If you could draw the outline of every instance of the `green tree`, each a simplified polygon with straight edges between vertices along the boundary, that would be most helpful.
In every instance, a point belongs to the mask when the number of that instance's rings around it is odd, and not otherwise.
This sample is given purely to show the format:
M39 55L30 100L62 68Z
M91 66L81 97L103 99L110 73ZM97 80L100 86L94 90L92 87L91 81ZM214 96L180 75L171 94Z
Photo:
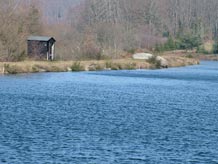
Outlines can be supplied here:
M155 51L160 53L164 51L164 46L162 44L158 44L158 42L155 46Z
M176 48L175 42L171 36L168 38L168 40L166 44L165 43L166 50L175 50Z
M177 45L179 49L186 49L184 50L193 49L198 47L202 44L202 40L200 36L190 35L191 34L187 34L185 35L184 35L180 38L178 40Z

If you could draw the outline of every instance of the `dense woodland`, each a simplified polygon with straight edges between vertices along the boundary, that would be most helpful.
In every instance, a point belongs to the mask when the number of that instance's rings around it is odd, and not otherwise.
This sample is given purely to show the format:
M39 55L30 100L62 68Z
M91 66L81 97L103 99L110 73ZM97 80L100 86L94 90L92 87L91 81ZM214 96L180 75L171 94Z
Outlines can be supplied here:
M133 53L138 49L144 50L161 51L179 49L195 49L199 52L208 53L217 53L218 27L218 0L133 0L66 0L62 1L58 0L37 1L31 0L0 0L0 61L14 61L26 59L26 40L28 35L43 35L54 36L57 41L56 53L61 60L116 58L120 57L128 52ZM207 42L213 43L213 49L208 52L202 45Z

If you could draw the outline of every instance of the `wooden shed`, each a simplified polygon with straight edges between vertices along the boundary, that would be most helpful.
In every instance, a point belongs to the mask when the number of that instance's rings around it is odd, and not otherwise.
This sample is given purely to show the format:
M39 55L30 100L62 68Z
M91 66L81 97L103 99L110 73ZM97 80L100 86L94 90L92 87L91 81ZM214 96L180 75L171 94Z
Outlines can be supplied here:
M27 40L27 48L28 56L34 58L39 59L50 60L54 60L55 56L55 44L56 40L52 37L44 36L29 36Z

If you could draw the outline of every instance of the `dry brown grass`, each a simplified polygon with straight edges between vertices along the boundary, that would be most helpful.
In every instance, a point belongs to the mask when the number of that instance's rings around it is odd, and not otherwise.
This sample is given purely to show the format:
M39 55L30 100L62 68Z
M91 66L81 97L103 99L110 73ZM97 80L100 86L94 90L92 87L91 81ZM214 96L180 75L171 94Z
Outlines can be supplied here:
M129 69L127 70L134 69L149 69L154 67L153 65L143 60L123 59L118 59L116 60L105 60L95 61L97 60L89 61L52 61L54 62L46 61L32 61L12 62L8 62L0 63L0 73L9 74L25 73L46 72L56 72L77 71L87 71L108 70L116 70ZM196 60L194 59L190 59L181 57L165 56L169 63L170 68L171 67L182 66L193 64L197 64Z
M164 58L168 61L169 67L178 67L192 65L196 65L200 63L199 59L198 61L197 59L184 57L176 56L168 55L170 56L164 56Z

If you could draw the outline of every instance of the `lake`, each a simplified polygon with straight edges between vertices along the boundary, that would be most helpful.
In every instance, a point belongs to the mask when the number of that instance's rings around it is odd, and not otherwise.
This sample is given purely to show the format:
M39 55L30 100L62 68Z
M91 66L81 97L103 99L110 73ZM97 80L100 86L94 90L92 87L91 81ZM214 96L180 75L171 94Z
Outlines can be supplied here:
M161 164L218 164L218 62L203 62L199 65L186 67L155 70L111 71L70 73L50 73L28 74L9 76L0 76L0 163L13 164L70 164Z

